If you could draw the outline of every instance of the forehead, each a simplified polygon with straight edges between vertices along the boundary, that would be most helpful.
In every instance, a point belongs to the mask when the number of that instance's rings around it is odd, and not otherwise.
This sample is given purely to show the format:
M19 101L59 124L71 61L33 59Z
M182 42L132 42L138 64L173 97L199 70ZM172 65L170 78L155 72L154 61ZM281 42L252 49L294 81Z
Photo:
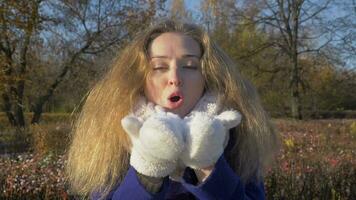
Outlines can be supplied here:
M155 56L171 58L176 57L180 57L188 55L196 56L196 57L200 58L201 50L199 45L197 41L195 41L192 37L182 34L183 33L167 32L169 33L164 33L160 35L152 41L149 47L149 51L150 57L155 57Z

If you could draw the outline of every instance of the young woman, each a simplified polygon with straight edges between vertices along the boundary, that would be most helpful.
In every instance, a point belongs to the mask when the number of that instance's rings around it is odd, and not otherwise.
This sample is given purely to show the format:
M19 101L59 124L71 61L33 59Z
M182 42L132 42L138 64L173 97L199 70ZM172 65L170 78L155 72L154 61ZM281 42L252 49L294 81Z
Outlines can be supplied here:
M68 154L67 174L69 182L76 193L89 196L94 199L264 199L263 175L278 146L278 139L267 115L261 105L254 87L240 75L238 68L228 56L210 39L209 35L196 25L167 21L147 29L135 38L120 54L102 80L90 91L74 128L72 141Z

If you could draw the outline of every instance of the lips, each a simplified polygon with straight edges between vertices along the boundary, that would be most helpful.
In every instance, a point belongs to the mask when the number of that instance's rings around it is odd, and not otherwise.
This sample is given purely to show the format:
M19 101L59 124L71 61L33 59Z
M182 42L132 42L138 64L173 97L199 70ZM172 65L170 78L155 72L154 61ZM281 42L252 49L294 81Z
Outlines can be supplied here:
M168 98L168 108L173 109L180 107L183 103L183 96L178 90L177 92L173 92Z

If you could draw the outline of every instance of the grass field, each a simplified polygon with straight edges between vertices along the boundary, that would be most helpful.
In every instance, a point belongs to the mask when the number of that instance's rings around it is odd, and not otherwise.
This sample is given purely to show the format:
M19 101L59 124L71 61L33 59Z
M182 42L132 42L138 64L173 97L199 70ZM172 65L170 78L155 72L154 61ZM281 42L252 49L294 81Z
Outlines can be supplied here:
M348 119L296 121L285 119L274 119L273 121L282 138L282 146L276 166L271 168L268 175L265 179L265 186L268 199L356 199L356 120ZM63 168L66 162L64 154L67 147L70 130L70 120L68 114L45 114L41 124L32 126L25 130L25 136L14 136L14 131L8 126L4 115L0 115L0 144L19 142L18 139L30 146L25 152L14 150L18 154L3 154L0 158L0 199L70 199L74 197L68 194L63 172Z

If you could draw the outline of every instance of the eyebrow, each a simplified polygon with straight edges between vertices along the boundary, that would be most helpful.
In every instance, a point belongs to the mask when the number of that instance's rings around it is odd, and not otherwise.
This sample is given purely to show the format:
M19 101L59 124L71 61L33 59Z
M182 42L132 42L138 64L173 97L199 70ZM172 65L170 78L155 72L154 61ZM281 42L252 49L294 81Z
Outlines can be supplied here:
M186 54L181 57L185 58L189 58L191 57L195 58L200 59L200 57L196 55L192 54ZM166 56L162 55L163 56L159 55L155 55L150 57L152 58L150 59L157 58L165 58L166 59L170 57Z

